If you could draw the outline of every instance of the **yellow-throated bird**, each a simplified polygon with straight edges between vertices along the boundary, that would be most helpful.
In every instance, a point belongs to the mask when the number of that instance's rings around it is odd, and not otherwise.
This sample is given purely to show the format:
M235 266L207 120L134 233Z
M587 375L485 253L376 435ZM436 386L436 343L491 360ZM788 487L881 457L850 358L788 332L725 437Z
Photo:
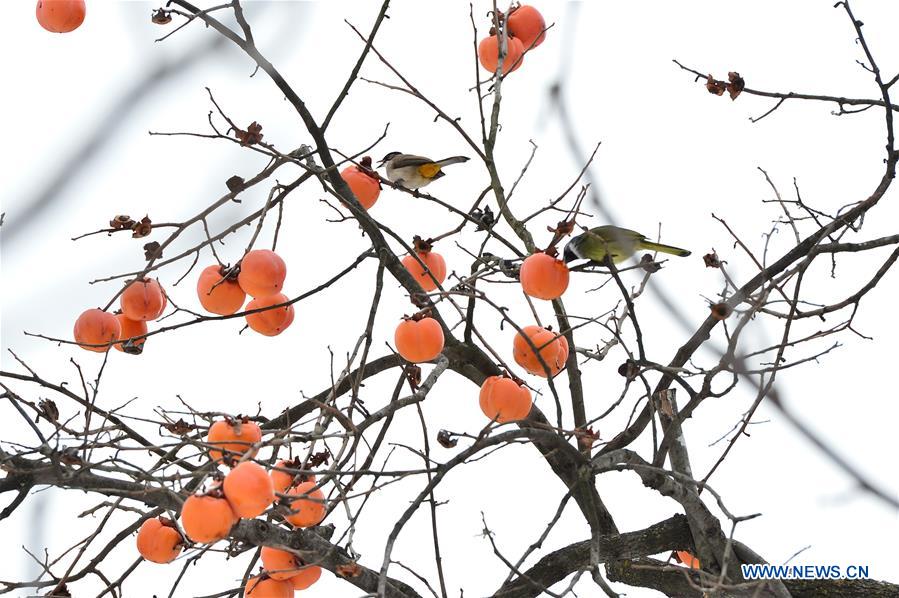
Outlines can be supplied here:
M655 251L685 257L691 255L690 251L676 247L653 242L649 240L642 234L632 230L610 225L604 225L589 230L571 239L566 245L564 251L564 261L569 262L579 259L587 259L599 263L603 263L607 255L611 255L613 263L620 263L633 255L639 250Z
M425 186L435 179L444 176L443 167L454 164L468 161L469 157L457 156L435 161L425 157L395 152L389 152L381 161L378 167L385 166L387 179L396 184L414 190Z

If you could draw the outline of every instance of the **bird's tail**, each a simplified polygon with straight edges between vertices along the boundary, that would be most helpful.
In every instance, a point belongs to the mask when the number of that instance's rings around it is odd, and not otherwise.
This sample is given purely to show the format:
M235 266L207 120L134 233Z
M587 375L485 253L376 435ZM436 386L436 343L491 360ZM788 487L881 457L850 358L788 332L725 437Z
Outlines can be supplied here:
M465 162L469 160L469 158L465 156L455 156L440 160L436 162L440 167Z
M646 240L642 240L639 244L640 248L651 251L655 251L678 256L683 257L691 255L690 251L676 247L653 242Z

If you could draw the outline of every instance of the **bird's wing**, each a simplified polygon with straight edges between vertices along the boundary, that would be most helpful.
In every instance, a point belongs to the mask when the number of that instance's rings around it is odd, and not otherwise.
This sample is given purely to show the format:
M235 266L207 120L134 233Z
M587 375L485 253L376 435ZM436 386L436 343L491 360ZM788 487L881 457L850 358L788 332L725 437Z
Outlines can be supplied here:
M419 166L427 164L434 164L433 160L425 157L406 154L402 154L395 157L391 160L393 168L398 168Z

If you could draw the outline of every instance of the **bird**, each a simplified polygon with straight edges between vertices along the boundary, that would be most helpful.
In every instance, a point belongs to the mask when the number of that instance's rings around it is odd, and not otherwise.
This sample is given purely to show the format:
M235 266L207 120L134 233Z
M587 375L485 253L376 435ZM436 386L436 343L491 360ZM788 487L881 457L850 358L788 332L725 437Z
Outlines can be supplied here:
M470 159L465 156L455 156L436 161L425 157L397 152L390 152L379 162L379 167L386 167L387 180L408 189L416 190L427 185L434 180L444 176L443 167L454 164L466 162Z
M587 259L597 263L603 263L610 254L613 263L617 264L634 255L637 250L644 250L661 252L683 257L691 255L690 251L673 246L661 244L648 240L645 235L635 231L611 225L606 225L593 228L571 239L564 248L564 261L568 263L580 259Z

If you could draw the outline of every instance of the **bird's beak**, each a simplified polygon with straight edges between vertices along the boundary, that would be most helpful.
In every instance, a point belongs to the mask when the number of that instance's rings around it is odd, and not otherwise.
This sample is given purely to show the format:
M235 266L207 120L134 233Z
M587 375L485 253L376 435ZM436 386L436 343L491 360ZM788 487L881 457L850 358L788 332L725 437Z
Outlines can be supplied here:
M570 243L565 246L563 254L563 258L565 263L569 263L578 259L577 255L575 253L571 247Z
M387 159L383 159L379 161L377 165L377 168L380 168L384 166L384 165L387 161Z

